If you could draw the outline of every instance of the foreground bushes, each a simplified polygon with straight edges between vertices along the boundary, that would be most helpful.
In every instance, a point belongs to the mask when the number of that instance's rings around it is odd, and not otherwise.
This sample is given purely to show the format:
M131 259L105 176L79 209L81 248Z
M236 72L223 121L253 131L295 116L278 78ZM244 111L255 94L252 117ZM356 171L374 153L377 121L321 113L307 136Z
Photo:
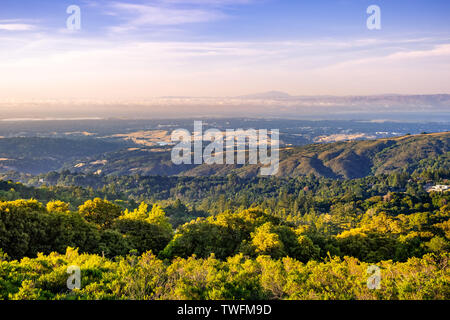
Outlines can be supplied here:
M375 199L369 201L377 204L359 217L359 221L334 223L332 214L318 215L302 224L295 224L272 215L259 208L253 208L198 218L178 227L174 234L170 221L160 206L143 203L133 211L123 210L117 204L97 198L80 206L78 211L69 211L69 204L59 201L48 202L46 206L35 200L19 200L0 203L0 248L12 258L33 257L38 253L64 252L67 247L77 247L82 252L104 255L109 258L126 255L132 250L140 254L150 250L163 259L186 258L195 255L201 258L207 258L213 253L221 260L240 254L254 258L260 255L268 255L275 259L289 257L305 262L324 259L330 254L334 256L352 256L362 261L375 263L382 260L404 261L412 257L420 257L428 253L438 254L450 251L449 226L450 213L446 198L441 198L442 206L432 211L407 214L389 214L376 207L386 205ZM343 213L344 218L356 210L349 205L349 213Z
M295 224L256 208L199 218L178 227L175 233L162 207L143 203L133 211L123 210L115 204L98 198L87 202L74 212L69 210L69 205L60 201L51 201L45 206L35 200L0 201L0 299L450 299L450 274L448 268L450 242L447 197L440 200L441 206L430 211L407 214L389 213L376 207L387 205L374 198L375 207L370 205L362 216L353 221L339 220L350 215L344 212L337 221L331 214L307 217L304 224ZM81 289L70 292L67 287L67 268L74 265L81 268ZM381 290L367 289L368 266L374 264L381 268ZM354 211L353 205L344 210Z
M97 255L79 254L77 250L68 248L65 254L53 253L47 256L40 254L37 258L8 261L7 257L0 253L0 299L253 299L450 299L450 285L449 254L429 254L421 258L411 258L406 262L383 261L377 264L381 269L381 290L371 290L367 288L367 268L369 264L350 257L341 258L335 257L323 262L311 261L306 264L291 258L273 259L268 256L262 256L252 259L239 254L224 261L218 260L214 256L204 259L199 259L194 256L186 259L178 258L169 263L158 259L149 251L140 256L130 255L118 258L114 261ZM71 292L67 289L66 282L69 275L66 272L69 265L78 265L81 269L81 289Z
M5 202L0 202L0 248L12 258L17 259L24 257L35 257L38 253L65 252L67 247L79 247L80 251L104 255L109 257L128 254L132 249L140 253L150 250L156 253L163 249L172 238L172 230L165 217L164 212L146 212L147 208L140 208L145 219L137 219L127 212L122 214L120 207L108 201L100 199L95 199L80 206L79 212L70 212L66 203L59 201L51 202L45 207L39 202L35 200L20 200Z

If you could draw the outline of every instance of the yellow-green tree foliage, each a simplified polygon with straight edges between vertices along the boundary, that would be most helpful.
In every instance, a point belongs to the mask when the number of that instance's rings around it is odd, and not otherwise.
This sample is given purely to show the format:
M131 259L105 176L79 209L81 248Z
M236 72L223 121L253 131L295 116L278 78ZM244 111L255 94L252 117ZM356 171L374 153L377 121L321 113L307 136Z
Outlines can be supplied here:
M144 300L159 299L261 299L366 299L405 300L450 299L450 279L449 254L428 254L421 258L411 258L404 262L383 261L376 264L381 270L381 288L376 290L369 289L367 285L369 263L362 262L352 257L330 257L325 261L311 261L304 263L292 258L275 259L262 255L254 259L240 254L221 261L212 255L207 258L198 258L194 256L186 258L177 258L170 262L165 263L150 252L145 252L141 256L129 255L112 260L96 255L79 253L77 249L68 248L65 254L53 253L46 255L39 254L35 259L25 258L21 260L0 260L0 299L140 299ZM81 271L81 290L68 291L66 284L68 276L67 268L72 265L79 266Z
M256 253L264 255L270 255L274 257L280 257L284 254L283 250L284 246L280 239L280 238L277 234L273 232L274 227L269 221L256 229L254 233L251 234L252 239L252 243L255 248Z
M55 201L51 201L47 203L46 208L48 212L57 212L64 213L69 212L69 204L62 201L57 200Z
M102 228L109 227L115 219L119 217L122 213L122 209L117 205L109 201L98 198L93 199L95 200L89 200L79 207L79 212L86 220L95 224Z

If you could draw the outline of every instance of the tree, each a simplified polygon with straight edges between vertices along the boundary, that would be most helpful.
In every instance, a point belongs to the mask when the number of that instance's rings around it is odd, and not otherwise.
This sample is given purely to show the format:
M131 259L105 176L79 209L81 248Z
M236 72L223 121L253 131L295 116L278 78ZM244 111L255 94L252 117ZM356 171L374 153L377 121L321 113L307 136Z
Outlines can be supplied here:
M255 248L255 253L263 255L270 255L275 258L283 257L284 253L284 246L280 239L279 235L273 232L274 226L269 221L256 229L254 233L251 234L252 239L252 243Z
M236 253L241 241L241 240L233 230L227 227L208 222L200 218L195 221L187 223L180 228L171 241L163 251L163 256L167 258L180 257L188 257L194 254L200 257L207 257L213 252L219 259L224 259Z
M46 207L48 212L60 212L62 213L69 212L69 204L62 201L56 200L57 201L52 201L48 202Z
M157 225L163 229L168 233L170 234L173 232L172 227L163 209L158 205L153 205L152 209L148 215L148 218L145 219L146 222Z
M144 202L142 202L138 208L132 211L129 211L127 208L124 213L124 214L119 217L119 219L125 219L142 220L146 220L144 219L148 218L148 205Z
M443 238L438 236L434 236L429 242L425 243L426 247L432 252L434 252L436 253L448 251L450 248L450 242Z
M123 236L127 241L127 245L132 249L138 250L136 252L142 253L151 249L154 253L159 253L168 244L172 237L172 232L164 228L159 225L150 223L145 220L127 219L118 219L113 223L112 227L123 235Z
M53 251L62 252L69 246L76 246L88 252L96 252L99 238L99 232L96 227L85 220L78 214L55 212L50 213L46 212L42 204L33 200L26 201L0 202L0 246L7 254L13 258L20 258L26 256L33 256L40 252L49 253Z
M79 207L79 212L86 220L95 224L101 228L106 228L110 227L112 223L115 219L121 215L122 211L120 207L106 200L103 200L99 198L95 198L94 200L89 200Z

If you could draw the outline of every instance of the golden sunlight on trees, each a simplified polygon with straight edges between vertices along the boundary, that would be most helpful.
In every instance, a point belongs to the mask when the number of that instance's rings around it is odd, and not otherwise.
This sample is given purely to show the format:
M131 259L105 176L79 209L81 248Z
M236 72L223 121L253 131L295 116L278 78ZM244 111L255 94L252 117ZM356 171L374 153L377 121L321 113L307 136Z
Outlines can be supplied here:
M271 256L275 258L281 257L283 254L283 244L280 240L278 234L272 232L273 226L269 221L256 229L254 233L251 234L252 238L252 243L255 247L256 253L264 255L266 254Z
M51 201L47 203L46 208L48 212L58 212L62 213L69 212L69 204L62 201L57 200L55 201Z
M95 198L94 200L89 200L79 207L79 212L87 221L92 222L102 228L107 227L112 223L114 219L120 216L122 211L120 207L106 200L103 200L99 198Z

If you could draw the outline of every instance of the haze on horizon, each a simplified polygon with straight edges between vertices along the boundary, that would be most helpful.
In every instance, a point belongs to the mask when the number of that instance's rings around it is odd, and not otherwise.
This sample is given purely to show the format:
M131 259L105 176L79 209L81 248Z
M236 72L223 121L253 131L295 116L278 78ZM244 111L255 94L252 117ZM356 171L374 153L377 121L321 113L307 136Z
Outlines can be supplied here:
M59 0L25 1L3 0L0 5L0 102L44 100L49 99L63 100L130 101L165 96L231 97L274 90L284 91L294 95L373 95L389 93L404 94L431 94L450 93L450 2L444 0L428 1L423 0L319 1L271 0L74 0ZM66 30L67 7L73 3L81 7L81 31ZM368 30L366 26L367 8L372 3L381 7L382 30Z

